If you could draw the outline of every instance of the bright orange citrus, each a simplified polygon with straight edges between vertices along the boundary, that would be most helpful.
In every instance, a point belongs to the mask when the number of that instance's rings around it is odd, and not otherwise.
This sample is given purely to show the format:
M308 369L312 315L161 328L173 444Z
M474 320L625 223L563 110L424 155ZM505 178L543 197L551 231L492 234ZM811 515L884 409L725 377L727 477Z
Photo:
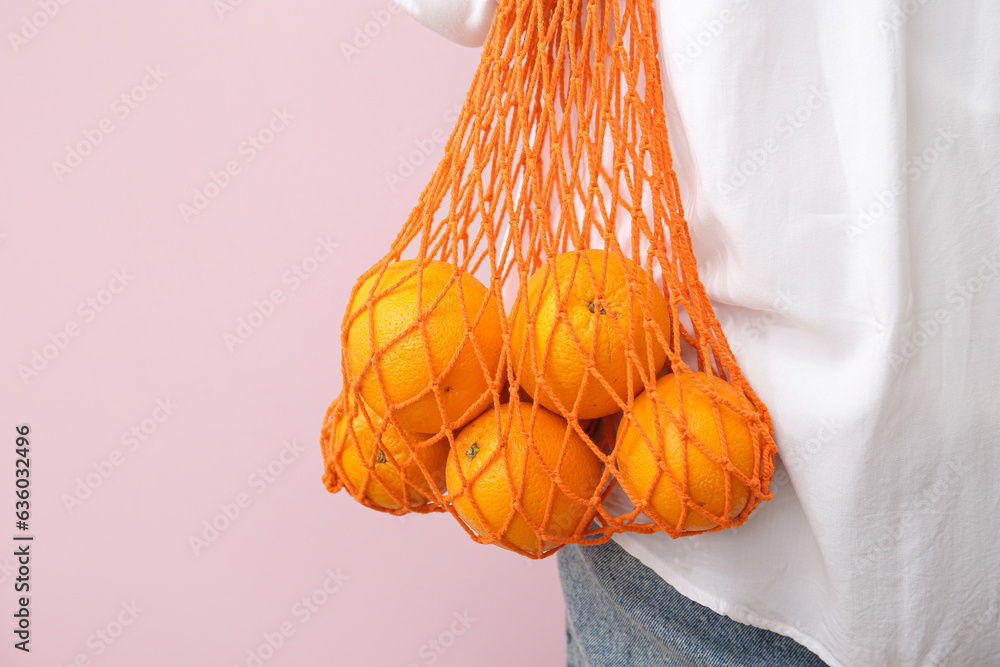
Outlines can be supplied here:
M530 428L532 408L530 404L519 404L519 414L510 410L510 404L502 404L499 409L500 431L497 424L497 409L491 408L463 428L456 439L454 452L447 458L446 473L448 493L457 512L476 533L482 536L500 530L509 517L514 514L502 539L521 550L532 553L539 553L539 540L531 524L541 527L550 494L554 496L548 521L541 529L551 540L541 542L541 551L556 546L555 540L571 536L578 528L585 529L592 510L585 502L595 494L603 472L603 463L564 419L539 406L530 435L542 458L533 452L521 432ZM559 477L569 490L584 502L572 498L561 491L542 466L542 461ZM512 480L515 494L523 482L523 492L520 498L521 512L515 513L510 484ZM506 449L491 460L501 446L502 434L509 430ZM473 504L480 510L489 530L485 529ZM459 470L469 487L464 490ZM566 449L560 465L559 458L564 445ZM499 546L510 547L498 541Z
M527 303L535 319L528 327L523 302L519 302L513 317L512 354L522 385L541 405L558 412L556 398L568 413L577 405L576 416L580 419L589 419L614 413L620 409L618 401L627 402L630 378L633 396L643 389L641 372L655 374L664 364L666 353L655 334L648 346L642 304L647 301L652 326L658 328L666 341L671 337L671 318L669 306L660 289L648 279L645 271L628 260L602 250L569 251L556 257L554 267L544 266L531 275L527 284ZM541 374L548 388L539 387L534 369L549 349ZM630 367L623 340L631 339L636 363ZM635 288L630 299L627 289L628 275L626 263L635 276ZM586 362L593 358L593 371L588 372ZM560 321L558 315L565 303L565 318Z
M360 394L375 411L385 418L387 410L380 387L379 374L398 422L404 429L422 433L437 433L444 424L456 428L469 421L482 411L491 399L491 388L502 375L500 368L502 345L501 312L497 301L476 278L451 264L434 260L428 262L421 271L415 259L389 264L376 286L377 273L361 284L348 310L359 315L349 323L346 355L353 374L361 377ZM432 387L435 376L444 410L443 416ZM426 344L420 329L421 319L427 332ZM482 365L475 349L484 357ZM413 400L405 408L398 405Z
M381 418L361 401L356 416L348 424L346 408L336 421L331 448L334 452L341 448L340 471L353 494L365 496L378 506L389 509L397 509L403 506L404 482L394 462L404 471L407 504L411 507L420 507L432 499L431 482L440 490L444 488L444 474L445 462L450 448L446 439L442 438L435 442L426 442L432 436L397 430L393 425L383 425ZM431 477L430 482L421 470L417 459L423 463ZM415 457L408 448L407 443L417 451ZM366 464L372 464L372 472L367 469ZM365 417L366 413L371 421L371 427Z
M749 489L735 474L713 461L692 441L684 437L667 412L653 402L646 391L634 400L633 417L639 428L627 417L622 420L617 435L618 446L617 465L625 484L634 496L641 499L647 496L657 474L657 460L653 448L666 465L670 475L683 487L685 456L687 464L687 495L692 499L681 532L695 532L713 528L719 523L699 513L695 504L717 518L733 518L740 514L749 499ZM734 467L752 480L755 454L751 430L745 418L724 404L718 404L727 448L725 453L710 399L695 383L695 379L713 390L722 398L740 407L742 391L725 381L702 372L694 372L693 376L670 374L659 379L655 388L667 409L680 417L678 383L683 400L684 418L690 432L714 454L730 460ZM661 472L645 512L653 518L658 517L673 528L677 527L684 504L666 472ZM727 476L731 485L731 503L727 514L725 497ZM655 426L658 418L661 430Z

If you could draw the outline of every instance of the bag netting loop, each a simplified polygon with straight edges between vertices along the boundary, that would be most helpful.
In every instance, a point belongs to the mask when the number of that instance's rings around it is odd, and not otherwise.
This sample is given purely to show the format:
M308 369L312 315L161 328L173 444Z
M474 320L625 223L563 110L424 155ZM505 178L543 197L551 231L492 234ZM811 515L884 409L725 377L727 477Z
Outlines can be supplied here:
M368 507L394 514L450 511L474 540L501 545L530 557L545 557L567 543L601 543L618 531L666 532L675 537L740 525L769 493L775 450L769 413L742 376L699 279L667 139L653 0L509 0L501 2L463 107L434 174L386 255L360 277L353 290L341 331L343 391L327 412L321 436L328 490L344 489Z

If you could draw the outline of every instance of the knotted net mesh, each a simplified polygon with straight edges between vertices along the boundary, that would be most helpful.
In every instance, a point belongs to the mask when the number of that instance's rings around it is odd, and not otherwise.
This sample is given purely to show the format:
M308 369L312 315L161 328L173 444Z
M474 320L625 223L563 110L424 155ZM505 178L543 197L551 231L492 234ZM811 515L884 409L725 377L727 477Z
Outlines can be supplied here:
M393 513L450 512L476 541L494 543L530 557L545 557L567 543L601 543L620 531L665 531L675 537L739 525L769 493L775 449L769 413L741 374L699 279L667 139L653 0L508 0L500 2L481 60L439 165L387 253L360 277L352 292L341 331L343 390L327 411L321 437L327 489L345 490L367 507Z

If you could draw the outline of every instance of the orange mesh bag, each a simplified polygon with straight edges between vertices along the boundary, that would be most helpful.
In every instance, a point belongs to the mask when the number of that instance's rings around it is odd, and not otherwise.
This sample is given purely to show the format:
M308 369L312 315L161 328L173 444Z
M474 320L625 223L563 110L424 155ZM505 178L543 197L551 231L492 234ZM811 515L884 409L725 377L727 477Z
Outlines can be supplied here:
M769 493L775 449L769 415L740 372L699 280L667 142L652 0L506 0L500 4L466 101L434 174L388 252L357 280L341 327L343 392L327 411L321 435L326 486L332 493L344 489L367 507L396 514L448 511L477 542L496 544L533 558L546 557L567 543L601 543L619 531L666 532L675 537L739 526Z

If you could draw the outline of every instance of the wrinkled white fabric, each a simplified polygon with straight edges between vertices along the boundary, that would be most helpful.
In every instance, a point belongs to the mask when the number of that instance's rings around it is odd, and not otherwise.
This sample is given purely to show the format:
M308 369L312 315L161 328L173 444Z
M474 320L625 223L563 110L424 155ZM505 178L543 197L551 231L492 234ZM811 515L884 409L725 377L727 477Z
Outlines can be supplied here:
M666 535L619 535L614 539L682 593L720 613L794 638L833 665L1000 665L1000 287L1000 39L1000 3L990 0L710 1L656 0L670 142L702 281L745 375L772 413L779 452L773 500L761 505L743 527L674 541ZM463 44L482 43L492 17L481 2L409 0L405 4L426 24ZM429 16L464 16L438 23Z
M430 2L423 0L395 0L397 4L407 11L419 22L457 43L467 46L480 46L484 42L496 9L496 0L437 0Z

